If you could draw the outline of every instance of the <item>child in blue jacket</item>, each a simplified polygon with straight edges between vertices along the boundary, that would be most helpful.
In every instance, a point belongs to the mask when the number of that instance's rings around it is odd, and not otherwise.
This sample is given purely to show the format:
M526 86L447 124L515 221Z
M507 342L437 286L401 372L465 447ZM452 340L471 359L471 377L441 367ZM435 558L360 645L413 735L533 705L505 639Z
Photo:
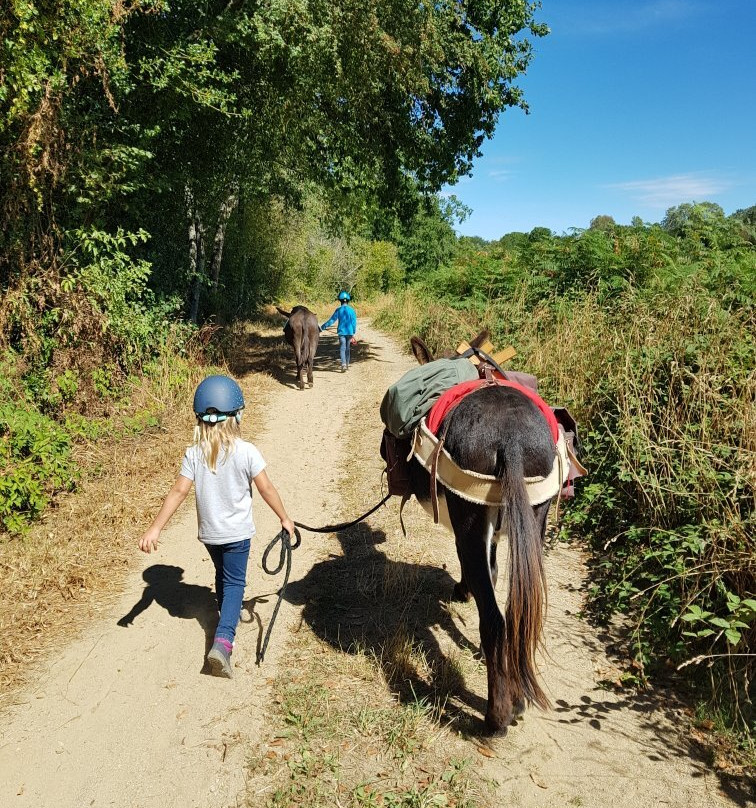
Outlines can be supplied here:
M321 332L338 320L337 332L339 339L341 370L343 373L349 368L351 343L357 329L356 311L348 303L351 298L349 292L341 291L337 298L340 302L340 306L336 309L330 319L320 327Z

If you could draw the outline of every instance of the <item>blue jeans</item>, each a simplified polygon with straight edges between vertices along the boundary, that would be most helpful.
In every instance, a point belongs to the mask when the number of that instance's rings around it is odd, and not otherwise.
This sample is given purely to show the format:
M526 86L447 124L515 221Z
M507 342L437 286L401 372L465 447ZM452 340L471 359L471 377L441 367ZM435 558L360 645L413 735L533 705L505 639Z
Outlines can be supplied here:
M350 363L351 335L338 335L339 340L340 358L342 366L348 366Z
M215 567L215 580L216 596L220 613L219 621L215 634L216 639L223 638L233 643L237 626L239 621L246 579L246 572L250 549L250 539L219 545L205 545Z

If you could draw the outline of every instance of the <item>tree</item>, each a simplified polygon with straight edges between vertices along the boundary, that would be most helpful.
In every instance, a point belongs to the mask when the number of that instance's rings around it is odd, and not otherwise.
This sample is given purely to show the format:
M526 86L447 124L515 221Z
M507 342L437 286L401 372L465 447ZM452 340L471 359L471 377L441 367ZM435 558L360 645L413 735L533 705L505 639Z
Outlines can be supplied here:
M720 205L712 202L703 202L699 203L687 203L668 209L661 225L664 230L687 243L692 251L719 249L725 250L743 245L747 240L747 232L743 232L740 221L731 217L726 217Z
M743 241L752 245L756 244L756 205L744 209L740 209L734 212L728 219L733 222L738 230Z
M399 256L405 268L408 281L429 275L442 266L449 263L457 250L457 239L453 226L457 209L452 201L429 196L423 203L413 218L403 227L399 240Z
M27 0L13 0L0 15L0 30L7 45L1 55L0 203L9 235L0 245L7 278L37 276L42 266L62 268L58 259L65 231L94 225L111 234L122 224L133 233L146 229L153 236L139 254L154 263L153 286L184 296L189 314L198 314L202 291L223 287L224 243L239 203L278 198L296 207L314 188L334 211L369 217L386 210L405 223L416 214L419 199L468 172L484 138L492 133L502 108L526 105L515 80L527 67L532 55L530 39L548 31L533 19L536 4L517 0L466 0L454 4L349 0L206 0L142 0L128 5L105 0L59 0L40 6Z
M616 223L612 216L608 215L599 215L592 219L589 226L589 230L598 230L606 232L612 232L616 226Z
M149 110L160 109L165 123L149 143L159 175L165 173L168 193L189 188L193 211L186 214L192 242L188 274L196 292L208 280L203 260L202 239L220 243L215 223L223 221L219 208L229 209L237 182L241 199L275 195L298 206L312 184L328 197L331 206L354 218L356 208L369 217L381 209L391 210L404 222L416 215L418 194L429 194L468 171L484 137L492 133L501 108L525 103L513 82L532 57L530 42L517 34L527 28L537 37L547 30L533 21L533 4L481 2L427 5L340 0L334 3L285 0L272 4L209 2L199 25L193 0L177 0L158 17L138 17L130 23L127 53L146 79L128 99L131 114L140 118L142 132L150 132Z
M528 241L532 244L551 241L555 236L549 228L541 226L534 227L528 235Z
M756 204L747 208L737 210L729 217L742 222L752 227L756 227Z

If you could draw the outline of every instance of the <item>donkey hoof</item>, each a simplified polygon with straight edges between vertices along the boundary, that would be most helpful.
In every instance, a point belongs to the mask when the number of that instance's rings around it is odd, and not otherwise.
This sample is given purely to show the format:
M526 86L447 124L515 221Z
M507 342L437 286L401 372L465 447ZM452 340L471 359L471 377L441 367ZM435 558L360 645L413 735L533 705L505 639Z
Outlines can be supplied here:
M470 598L470 594L469 590L460 583L455 583L452 594L452 600L456 602L467 602Z
M485 734L490 737L504 737L507 733L510 722L504 722L500 720L496 720L487 714L484 721Z

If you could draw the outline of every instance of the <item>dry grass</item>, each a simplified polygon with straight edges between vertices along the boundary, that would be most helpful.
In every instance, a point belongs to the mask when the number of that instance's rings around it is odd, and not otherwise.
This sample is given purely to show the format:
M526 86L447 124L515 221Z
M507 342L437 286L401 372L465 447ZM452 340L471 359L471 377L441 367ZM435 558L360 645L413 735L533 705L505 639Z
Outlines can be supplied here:
M120 593L128 572L138 559L136 540L152 520L179 469L181 457L192 437L193 417L191 406L194 389L205 373L201 367L179 373L169 360L155 374L153 384L143 383L131 393L128 411L114 414L114 419L147 409L159 418L159 427L125 437L80 443L75 450L83 475L76 492L63 495L23 539L0 538L0 569L3 579L0 600L0 707L7 705L28 681L36 663L42 662L52 650L74 637ZM249 374L242 381L249 417L259 419L273 382L263 371ZM236 334L236 344L244 346L244 334ZM192 507L191 499L183 507Z

